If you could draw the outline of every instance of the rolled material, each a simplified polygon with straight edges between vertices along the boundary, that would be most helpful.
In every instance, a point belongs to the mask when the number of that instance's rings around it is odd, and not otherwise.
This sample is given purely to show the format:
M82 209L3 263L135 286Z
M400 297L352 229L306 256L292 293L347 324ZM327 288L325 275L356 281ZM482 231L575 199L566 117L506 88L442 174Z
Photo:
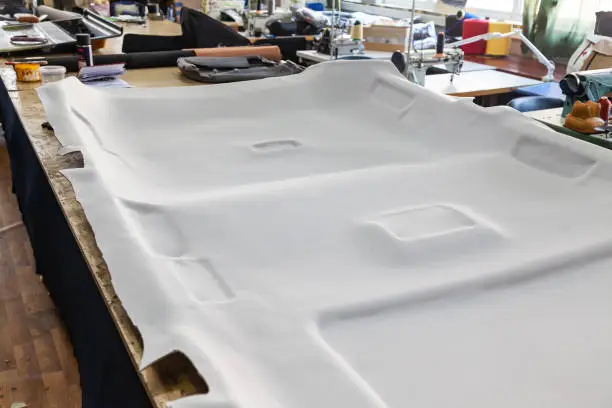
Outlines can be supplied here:
M201 56L220 57L243 56L259 56L274 61L281 61L280 47L276 46L248 46L242 47L206 48L202 49L188 50L145 52L124 54L94 55L94 65L100 65L120 63L125 63L126 69L152 68L163 67L171 67L176 66L177 59L182 57ZM57 65L66 67L68 72L78 72L78 60L76 56L68 56L64 57L50 57L46 59L49 65Z
M201 48L191 50L194 51L196 56L209 57L224 57L247 56L258 56L274 61L281 61L281 54L279 46L236 46L234 47Z
M125 54L94 55L94 65L100 65L120 63L125 63L125 67L128 69L168 67L176 66L177 58L195 56L195 52L190 50L181 50L177 51L148 52ZM78 72L78 58L75 56L68 56L66 57L51 57L46 59L49 65L57 65L66 67L68 72Z

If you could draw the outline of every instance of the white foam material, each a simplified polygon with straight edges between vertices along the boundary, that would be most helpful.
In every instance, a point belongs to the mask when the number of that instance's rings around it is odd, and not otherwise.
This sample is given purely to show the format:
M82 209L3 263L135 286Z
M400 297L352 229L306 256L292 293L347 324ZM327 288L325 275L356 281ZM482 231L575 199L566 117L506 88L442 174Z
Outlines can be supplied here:
M92 226L121 301L144 338L143 368L175 349L185 353L208 383L211 393L177 400L172 407L308 408L417 407L526 408L609 407L612 402L612 254L612 154L607 150L552 132L509 108L484 108L427 91L404 80L390 63L381 61L344 61L315 65L300 75L224 85L180 88L99 90L87 87L72 78L40 88L39 93L56 134L67 150L81 150L86 168L65 170Z

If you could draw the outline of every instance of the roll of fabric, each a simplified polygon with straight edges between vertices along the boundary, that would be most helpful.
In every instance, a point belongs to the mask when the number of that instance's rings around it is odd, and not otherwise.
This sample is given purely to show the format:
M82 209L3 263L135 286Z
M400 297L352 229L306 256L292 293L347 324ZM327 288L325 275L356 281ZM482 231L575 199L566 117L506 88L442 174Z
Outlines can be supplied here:
M238 46L236 47L199 48L193 50L197 56L208 57L226 57L249 56L258 56L274 61L281 61L281 54L279 46Z
M126 69L150 68L165 67L171 67L176 66L177 58L195 56L195 52L190 50L181 50L177 51L149 52L126 54L97 55L93 57L94 65L100 65L121 63L125 63ZM65 57L51 57L46 59L49 65L57 65L66 67L68 72L78 72L77 56L67 56Z
M172 67L176 66L178 58L197 56L220 57L247 56L259 56L274 61L281 61L281 54L278 46L249 46L247 47L234 47L208 48L188 50L146 52L123 54L97 55L93 56L94 65L100 65L121 63L125 63L125 69L131 69L166 67ZM57 65L66 67L67 72L78 72L77 56L67 56L65 57L50 57L46 59L49 65Z

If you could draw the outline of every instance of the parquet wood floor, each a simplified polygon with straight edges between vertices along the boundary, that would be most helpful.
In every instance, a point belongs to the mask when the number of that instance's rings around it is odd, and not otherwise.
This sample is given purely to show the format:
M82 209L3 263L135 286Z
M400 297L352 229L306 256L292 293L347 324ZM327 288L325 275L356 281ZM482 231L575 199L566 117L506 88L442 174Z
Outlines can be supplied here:
M28 237L23 225L15 199L11 191L11 176L7 152L4 146L0 146L0 408L26 407L31 408L77 408L81 406L81 397L77 364L67 335L44 285L34 271L34 262Z

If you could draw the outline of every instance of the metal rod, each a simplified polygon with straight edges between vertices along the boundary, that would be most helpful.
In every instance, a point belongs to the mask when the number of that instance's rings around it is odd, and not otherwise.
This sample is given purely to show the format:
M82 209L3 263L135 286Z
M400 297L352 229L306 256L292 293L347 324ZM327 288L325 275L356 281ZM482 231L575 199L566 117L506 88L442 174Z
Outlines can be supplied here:
M330 59L336 59L334 58L335 50L335 20L336 22L335 14L335 10L336 0L332 0L332 17L331 21L332 25L331 31L330 46Z
M415 15L416 7L416 0L413 0L412 2L411 17L407 45L405 46L406 52L406 70L405 75L407 76L408 73L409 63L411 52L413 41L413 31Z

